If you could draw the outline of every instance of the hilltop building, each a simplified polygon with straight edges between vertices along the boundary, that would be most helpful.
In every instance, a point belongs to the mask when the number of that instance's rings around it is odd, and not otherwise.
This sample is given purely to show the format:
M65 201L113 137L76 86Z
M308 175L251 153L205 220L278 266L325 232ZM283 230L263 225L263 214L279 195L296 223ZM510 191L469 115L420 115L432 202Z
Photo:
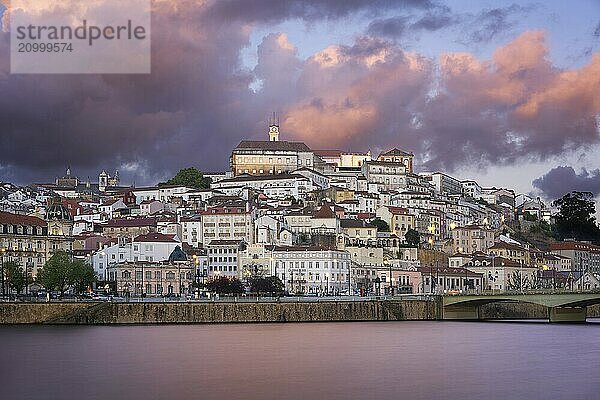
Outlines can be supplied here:
M269 137L269 141L263 141L243 140L233 149L230 161L232 171L235 177L242 174L257 175L263 175L289 173L300 168L304 167L316 169L322 162L318 156L305 144L301 142L279 141L279 127L277 123L272 122L269 127L268 133Z

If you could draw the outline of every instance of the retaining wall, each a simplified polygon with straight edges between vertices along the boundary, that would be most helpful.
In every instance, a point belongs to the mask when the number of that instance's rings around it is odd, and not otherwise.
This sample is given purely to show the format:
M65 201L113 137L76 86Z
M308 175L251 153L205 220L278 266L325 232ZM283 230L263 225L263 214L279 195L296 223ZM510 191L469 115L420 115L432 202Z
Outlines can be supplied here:
M0 303L0 324L166 324L189 323L246 323L269 322L312 322L436 320L441 318L441 301L395 300L375 300L371 301L307 302L235 303L224 302L120 303L105 302L97 303ZM525 319L548 318L547 308L539 305L522 303L493 303L481 307L479 316L483 319ZM588 308L588 317L600 317L600 304Z

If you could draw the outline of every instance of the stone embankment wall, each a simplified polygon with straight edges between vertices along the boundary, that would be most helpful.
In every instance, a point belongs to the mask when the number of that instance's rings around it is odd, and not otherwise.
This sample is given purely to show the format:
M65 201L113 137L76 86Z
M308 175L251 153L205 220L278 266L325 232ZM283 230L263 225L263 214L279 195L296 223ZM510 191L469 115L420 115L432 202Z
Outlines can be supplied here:
M140 324L213 323L276 322L378 321L403 320L433 320L438 315L436 302L422 301L369 301L347 302L332 302L230 303L223 302L157 303L27 303L10 303L0 304L0 323L7 324Z
M540 305L527 303L493 303L485 305L480 308L480 318L485 319L544 319L548 318L548 308ZM587 308L587 318L600 318L600 305L594 305Z
M441 319L440 301L394 301L320 302L238 303L214 302L162 303L0 303L0 324L166 324L189 323L245 323L268 322L312 322L436 320ZM521 319L548 318L547 308L533 304L515 303L496 303L482 306L480 316L484 319ZM588 317L600 317L600 304L588 308Z

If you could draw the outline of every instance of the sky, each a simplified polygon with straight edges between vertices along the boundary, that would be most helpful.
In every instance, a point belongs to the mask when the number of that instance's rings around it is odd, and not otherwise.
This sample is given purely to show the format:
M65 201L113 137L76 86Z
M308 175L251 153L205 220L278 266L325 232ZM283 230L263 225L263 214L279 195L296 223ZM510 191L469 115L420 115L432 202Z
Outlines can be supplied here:
M149 185L170 177L180 168L194 166L204 171L226 171L231 150L241 139L266 139L268 115L278 112L282 140L303 141L312 148L379 152L396 146L414 152L417 171L442 171L461 179L475 179L485 186L506 187L552 200L573 189L600 193L600 0L520 2L516 1L418 0L205 0L154 0L152 19L152 73L147 75L11 75L9 69L9 25L4 23L0 32L0 180L18 183L47 182L64 173L67 164L80 179L96 178L101 170L119 170L122 184ZM6 7L0 6L0 14L8 15Z

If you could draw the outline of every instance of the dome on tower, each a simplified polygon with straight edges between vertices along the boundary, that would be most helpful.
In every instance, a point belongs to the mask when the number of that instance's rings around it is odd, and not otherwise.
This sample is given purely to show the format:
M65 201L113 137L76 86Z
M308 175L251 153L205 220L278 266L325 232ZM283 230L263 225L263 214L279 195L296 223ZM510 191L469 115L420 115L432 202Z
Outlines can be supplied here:
M46 220L73 220L67 208L63 204L59 203L54 203L48 207L46 214Z

